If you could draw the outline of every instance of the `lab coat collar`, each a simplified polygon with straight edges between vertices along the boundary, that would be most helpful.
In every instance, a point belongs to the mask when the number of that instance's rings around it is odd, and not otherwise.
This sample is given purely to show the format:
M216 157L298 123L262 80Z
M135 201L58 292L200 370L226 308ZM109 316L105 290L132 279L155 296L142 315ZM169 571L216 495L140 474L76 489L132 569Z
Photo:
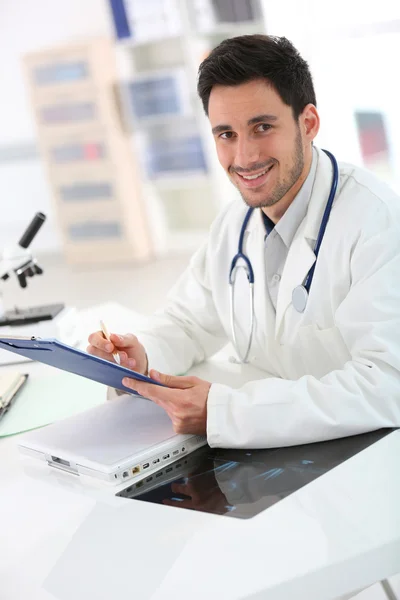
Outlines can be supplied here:
M317 148L317 154L318 160L316 174L307 213L296 233L288 254L281 279L277 301L275 329L275 338L280 337L285 314L292 302L292 292L297 286L302 284L315 261L314 247L318 236L324 212L331 188L333 171L330 159L323 151ZM299 323L301 316L299 312ZM291 310L295 310L292 306Z
M275 338L280 337L285 314L292 301L292 293L295 288L303 283L308 272L315 261L314 247L317 239L326 205L331 187L333 171L330 159L321 149L315 148L317 152L317 164L316 173L307 212L297 231L290 247L283 271L278 294L275 320ZM257 210L250 220L247 227L248 241L245 246L250 257L257 256L256 264L263 249L263 242L265 231L261 211ZM255 286L266 294L264 254L262 254L262 267L255 277ZM260 313L255 310L256 319L260 319ZM273 310L270 315L265 315L267 319L272 318ZM336 195L339 193L340 182ZM256 299L259 294L255 291ZM299 322L301 316L299 312Z

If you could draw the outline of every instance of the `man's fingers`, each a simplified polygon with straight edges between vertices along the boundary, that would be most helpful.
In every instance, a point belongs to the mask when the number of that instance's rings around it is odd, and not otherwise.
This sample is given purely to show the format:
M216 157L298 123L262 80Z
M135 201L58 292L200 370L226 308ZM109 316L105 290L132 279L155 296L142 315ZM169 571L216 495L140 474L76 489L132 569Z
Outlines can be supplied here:
M104 352L101 350L99 350L93 346L88 346L86 350L89 354L93 355L106 360L110 362L116 362L114 357L113 357L112 353L108 352ZM126 352L120 352L119 354L121 367L122 366L135 370L134 369L136 362L134 359L128 358Z
M107 348L110 343L109 341L105 339L103 334L100 330L96 332L91 334L90 335L88 339L89 343L95 348L104 352L110 351L114 350L111 343L111 348Z
M170 403L175 398L176 400L176 391L168 388L159 386L127 377L123 377L122 384L126 387L135 390L142 396L152 401L166 409L170 407Z
M153 369L151 369L149 374L151 378L161 383L165 386L170 388L181 389L187 389L193 387L197 382L197 378L190 376L174 376L157 372Z
M139 345L139 341L137 337L132 334L119 335L114 333L110 334L110 339L113 344L119 348L126 348L135 347Z

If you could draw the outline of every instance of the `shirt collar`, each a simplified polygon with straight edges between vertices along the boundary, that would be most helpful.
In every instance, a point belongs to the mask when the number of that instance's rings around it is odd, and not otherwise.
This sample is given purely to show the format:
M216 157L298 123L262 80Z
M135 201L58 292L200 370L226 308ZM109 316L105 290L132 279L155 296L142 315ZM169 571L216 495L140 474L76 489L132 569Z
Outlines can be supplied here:
M300 225L307 213L308 206L311 196L317 168L317 152L313 147L312 161L309 173L298 193L282 217L276 225L261 210L267 237L274 228L276 232L280 237L288 249L289 248Z

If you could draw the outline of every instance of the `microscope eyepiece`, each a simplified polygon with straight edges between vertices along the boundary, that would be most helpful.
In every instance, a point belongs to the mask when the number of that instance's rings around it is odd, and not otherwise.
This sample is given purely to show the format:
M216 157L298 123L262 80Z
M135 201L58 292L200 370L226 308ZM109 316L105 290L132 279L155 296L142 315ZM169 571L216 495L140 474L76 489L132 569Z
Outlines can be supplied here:
M47 217L42 213L38 211L22 236L18 244L24 249L28 248L34 238L43 224Z

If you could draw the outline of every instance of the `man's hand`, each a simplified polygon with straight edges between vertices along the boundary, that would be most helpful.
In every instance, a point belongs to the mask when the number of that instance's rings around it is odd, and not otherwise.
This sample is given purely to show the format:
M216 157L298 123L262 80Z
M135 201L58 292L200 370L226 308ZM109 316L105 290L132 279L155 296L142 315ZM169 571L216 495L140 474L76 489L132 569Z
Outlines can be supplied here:
M192 376L172 376L158 373L154 370L150 370L150 377L167 387L163 387L125 377L122 381L123 385L137 392L162 407L167 413L171 419L175 433L205 435L207 420L207 399L211 383Z
M86 348L88 353L115 363L113 353L118 352L120 359L120 364L142 374L147 374L147 369L148 365L147 356L144 347L139 341L137 337L132 334L120 335L113 333L110 336L110 342L104 338L102 331L98 331L91 334L88 339L90 345Z

